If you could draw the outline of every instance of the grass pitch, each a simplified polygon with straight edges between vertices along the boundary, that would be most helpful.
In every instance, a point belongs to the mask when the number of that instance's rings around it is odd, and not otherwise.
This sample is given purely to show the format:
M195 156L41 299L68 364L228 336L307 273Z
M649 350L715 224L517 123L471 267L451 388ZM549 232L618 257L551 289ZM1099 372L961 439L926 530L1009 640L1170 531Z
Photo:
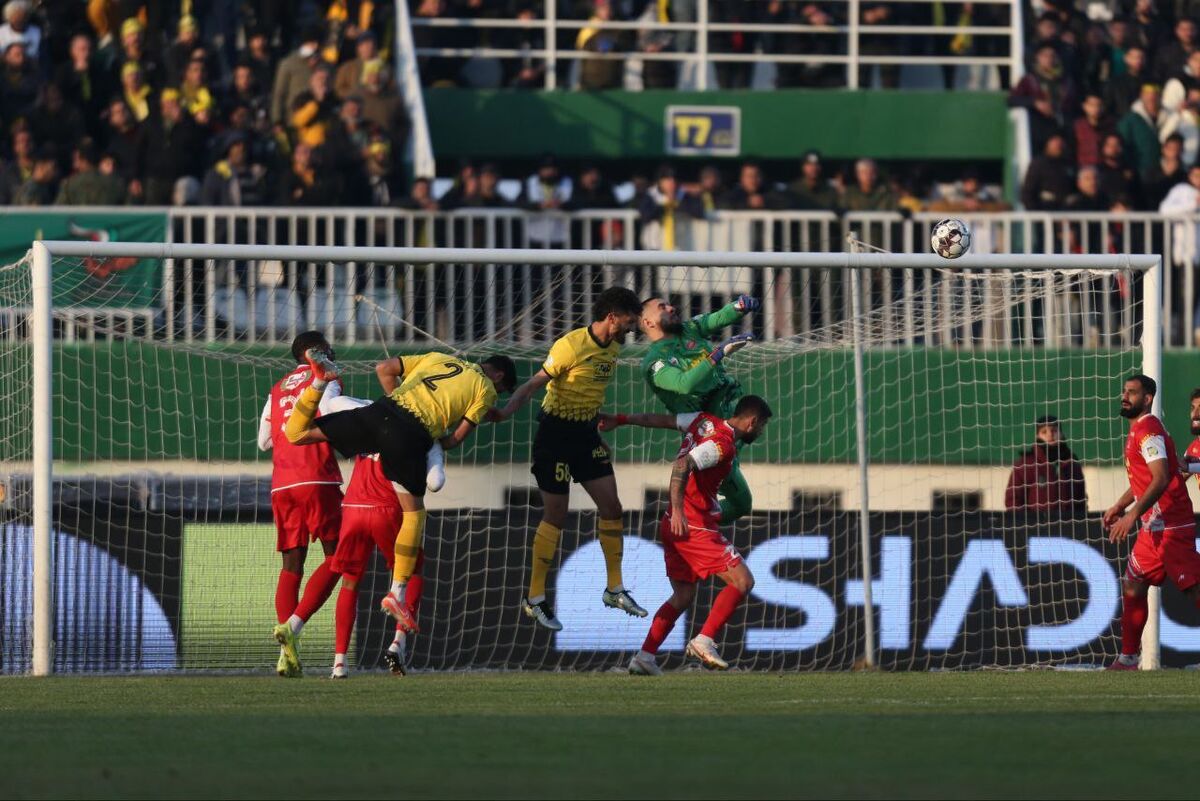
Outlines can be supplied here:
M393 676L356 675L346 682L247 677L6 678L0 683L0 798L79 797L423 798L428 797L576 798L977 797L995 798L1196 797L1200 774L1194 748L1200 712L1200 674L1170 671L1140 674L1072 673L812 674L787 675L682 673L656 679L610 674L489 674Z

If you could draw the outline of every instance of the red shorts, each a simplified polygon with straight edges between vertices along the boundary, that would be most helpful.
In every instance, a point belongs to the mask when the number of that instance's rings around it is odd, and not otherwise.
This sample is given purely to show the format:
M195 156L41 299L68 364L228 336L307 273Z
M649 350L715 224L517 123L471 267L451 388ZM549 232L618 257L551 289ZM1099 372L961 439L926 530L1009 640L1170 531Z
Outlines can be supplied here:
M331 567L335 572L357 580L361 578L366 569L373 547L378 547L384 556L389 569L393 566L395 541L403 518L403 511L398 507L369 507L345 506L342 512L341 534Z
M1182 591L1200 583L1200 553L1196 551L1195 526L1186 526L1159 532L1142 531L1138 533L1128 561L1126 575L1132 580L1159 586L1168 578Z
M271 498L272 511L277 531L277 550L281 552L307 546L314 541L333 542L337 540L341 519L341 508L342 494L340 486L332 484L309 484L283 489L272 493Z
M731 569L743 561L736 548L717 530L690 526L686 538L680 539L672 535L669 514L660 523L660 537L663 544L667 575L670 579L691 583Z

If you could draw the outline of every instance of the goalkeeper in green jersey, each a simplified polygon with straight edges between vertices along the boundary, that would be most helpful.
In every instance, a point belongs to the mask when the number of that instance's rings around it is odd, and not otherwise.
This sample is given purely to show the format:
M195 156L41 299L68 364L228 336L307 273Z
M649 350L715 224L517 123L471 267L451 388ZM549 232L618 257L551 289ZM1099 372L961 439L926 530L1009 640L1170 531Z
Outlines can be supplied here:
M738 334L712 347L710 340L715 334L739 321L747 314L760 308L759 300L742 294L733 302L714 312L683 321L675 307L662 298L650 298L643 303L640 328L651 344L641 366L641 371L649 386L673 415L706 411L723 419L732 418L735 406L744 393L739 382L725 371L722 359L752 341L752 334ZM753 499L736 457L730 475L721 486L721 523L728 524L751 511Z

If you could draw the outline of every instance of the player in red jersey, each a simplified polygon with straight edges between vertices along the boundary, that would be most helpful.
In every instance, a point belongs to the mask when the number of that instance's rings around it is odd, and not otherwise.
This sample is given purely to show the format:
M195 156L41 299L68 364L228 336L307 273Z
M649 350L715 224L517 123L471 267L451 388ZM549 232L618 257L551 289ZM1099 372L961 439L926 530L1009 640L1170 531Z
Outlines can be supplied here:
M1191 394L1190 401L1190 429L1194 439L1189 445L1182 460L1182 472L1186 478L1200 473L1200 388L1195 388Z
M312 383L313 376L304 354L309 348L319 348L333 358L332 346L320 331L307 331L298 335L292 343L291 352L298 365L273 386L261 415L258 439L259 449L272 451L272 510L277 532L277 549L282 555L282 567L277 584L275 601L278 623L283 626L293 619L306 619L322 605L336 585L338 577L331 569L331 559L335 551L341 519L342 478L333 446L305 447L291 444L284 434L285 423L302 391ZM320 540L326 558L309 579L302 600L299 593L308 547L315 540ZM282 642L277 671L281 676L300 676L300 665L294 646ZM332 387L334 397L340 394L340 383Z
M735 547L718 530L721 511L717 491L731 471L738 441L752 443L761 433L773 413L763 398L749 394L741 397L728 421L704 412L682 414L675 416L650 414L602 416L601 427L604 431L625 423L654 427L677 427L686 434L672 470L670 490L671 508L659 524L667 572L674 593L657 611L640 652L630 661L629 672L640 675L662 675L656 660L657 651L674 626L679 615L693 603L698 581L715 575L726 585L716 598L699 635L689 640L685 652L710 669L724 670L730 666L718 653L714 639L755 582Z
M1195 603L1200 607L1200 557L1195 548L1195 519L1191 501L1178 465L1174 443L1161 422L1150 410L1158 387L1153 379L1143 375L1134 375L1125 381L1121 397L1121 415L1132 420L1124 451L1129 487L1112 507L1105 511L1102 521L1111 542L1123 541L1141 523L1123 581L1122 654L1109 670L1136 670L1142 634L1148 617L1147 591L1150 585L1159 586L1168 578Z

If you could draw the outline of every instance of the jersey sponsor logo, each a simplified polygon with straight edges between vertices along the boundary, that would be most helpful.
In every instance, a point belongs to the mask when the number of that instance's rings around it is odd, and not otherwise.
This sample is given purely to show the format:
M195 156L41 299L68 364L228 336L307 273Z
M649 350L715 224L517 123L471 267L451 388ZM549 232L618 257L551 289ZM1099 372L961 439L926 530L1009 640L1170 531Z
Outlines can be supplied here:
M293 375L286 378L283 385L283 390L291 390L303 383L310 377L310 371L307 370Z
M592 458L597 459L606 460L608 456L608 452L606 448L602 447L596 447L591 453Z

